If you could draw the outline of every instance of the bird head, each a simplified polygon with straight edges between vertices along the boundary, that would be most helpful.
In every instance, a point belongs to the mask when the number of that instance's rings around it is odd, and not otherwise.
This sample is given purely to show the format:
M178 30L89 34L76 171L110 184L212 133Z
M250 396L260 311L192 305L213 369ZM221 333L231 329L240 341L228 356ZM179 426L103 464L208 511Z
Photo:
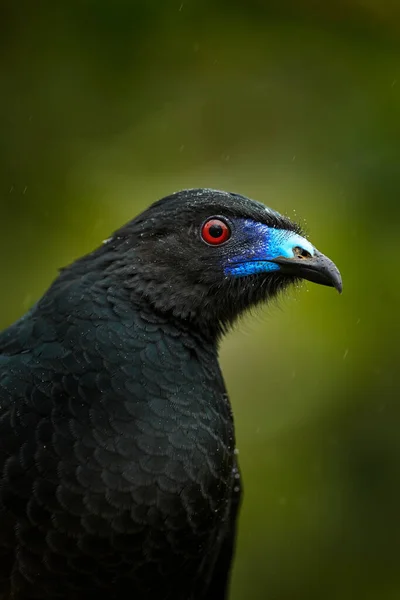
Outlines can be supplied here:
M130 289L132 296L144 298L155 310L171 314L177 318L192 322L213 335L218 335L245 310L274 296L289 285L303 279L342 290L341 276L335 264L315 248L304 236L299 225L262 204L237 194L208 189L194 189L178 192L155 203L106 241L102 251L116 257L108 268L119 274L120 284Z

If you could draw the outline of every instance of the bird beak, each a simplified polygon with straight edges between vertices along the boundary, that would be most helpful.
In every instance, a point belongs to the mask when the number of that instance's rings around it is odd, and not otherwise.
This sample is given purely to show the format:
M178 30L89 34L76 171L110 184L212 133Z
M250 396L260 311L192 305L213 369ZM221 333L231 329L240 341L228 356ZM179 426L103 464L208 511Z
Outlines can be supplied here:
M334 287L340 294L342 291L342 279L339 271L335 264L327 257L315 249L313 255L305 257L299 255L288 258L281 256L269 260L279 265L282 273L291 275L319 284Z

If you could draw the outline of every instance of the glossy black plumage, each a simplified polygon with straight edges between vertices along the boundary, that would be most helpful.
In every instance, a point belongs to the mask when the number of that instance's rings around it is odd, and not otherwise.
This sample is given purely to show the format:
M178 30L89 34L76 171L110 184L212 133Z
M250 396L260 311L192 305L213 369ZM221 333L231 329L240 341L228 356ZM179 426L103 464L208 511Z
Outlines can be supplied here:
M224 252L210 254L193 232L208 215L219 214L252 218L277 228L299 230L295 225L257 203L238 196L210 190L187 190L155 204L90 254L65 269L33 309L0 335L0 598L80 600L84 598L148 600L225 600L241 489L235 450L233 419L217 357L219 336L243 310L279 291L294 279L277 273L231 281L223 275L220 259Z

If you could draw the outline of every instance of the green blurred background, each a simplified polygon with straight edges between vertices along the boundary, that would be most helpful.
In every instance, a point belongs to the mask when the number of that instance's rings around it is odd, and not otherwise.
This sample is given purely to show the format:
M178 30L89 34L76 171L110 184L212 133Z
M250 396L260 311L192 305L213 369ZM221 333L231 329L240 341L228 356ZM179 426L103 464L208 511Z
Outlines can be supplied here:
M306 225L313 243L337 262L345 284L341 298L332 290L310 284L292 291L284 301L244 320L222 347L222 362L235 413L245 493L231 594L232 600L310 600L367 599L392 600L400 598L400 445L399 324L400 54L400 3L396 0L246 0L130 0L0 1L0 270L1 276L0 327L10 324L40 296L62 266L86 252L153 201L177 189L201 186L228 189L260 200Z

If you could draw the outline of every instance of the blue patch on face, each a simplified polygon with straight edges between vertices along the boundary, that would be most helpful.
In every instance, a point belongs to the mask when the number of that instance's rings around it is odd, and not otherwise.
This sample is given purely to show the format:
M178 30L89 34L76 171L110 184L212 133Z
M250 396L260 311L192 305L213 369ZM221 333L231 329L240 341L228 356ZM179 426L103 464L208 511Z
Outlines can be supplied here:
M271 228L266 225L247 219L236 219L234 236L241 242L237 244L241 252L226 259L224 274L235 277L241 277L259 273L266 273L280 270L280 265L268 261L279 257L294 258L294 247L299 247L313 255L315 250L308 240L292 231Z

